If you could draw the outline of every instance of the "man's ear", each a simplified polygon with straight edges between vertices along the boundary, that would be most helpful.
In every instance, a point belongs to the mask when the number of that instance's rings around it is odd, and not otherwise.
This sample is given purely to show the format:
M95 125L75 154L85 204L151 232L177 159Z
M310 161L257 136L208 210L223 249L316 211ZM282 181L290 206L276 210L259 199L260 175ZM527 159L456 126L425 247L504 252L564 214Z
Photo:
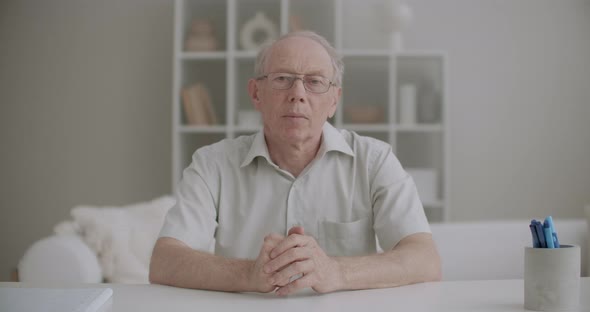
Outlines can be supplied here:
M333 102L331 104L331 108L329 114L329 118L331 118L334 116L337 109L337 106L342 93L342 89L343 88L339 87L334 90Z
M248 82L248 92L253 105L258 111L259 109L260 102L259 95L259 91L260 91L258 87L257 82L255 79L250 79Z

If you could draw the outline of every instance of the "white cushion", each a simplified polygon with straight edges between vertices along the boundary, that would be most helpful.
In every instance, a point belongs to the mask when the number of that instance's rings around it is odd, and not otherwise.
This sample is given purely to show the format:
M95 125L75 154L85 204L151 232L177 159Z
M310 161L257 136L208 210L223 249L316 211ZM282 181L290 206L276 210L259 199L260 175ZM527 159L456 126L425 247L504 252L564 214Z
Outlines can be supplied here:
M96 256L92 250L77 236L73 235L54 235L40 240L34 243L25 253L18 265L19 279L22 282L46 283L50 284L59 283L97 283L102 282L102 273Z
M80 206L73 208L71 213L74 220L61 223L54 228L57 233L78 233L86 244L96 253L106 281L114 283L148 283L149 265L152 251L167 212L173 205L176 200L171 196L164 196L151 201L116 207L104 207Z

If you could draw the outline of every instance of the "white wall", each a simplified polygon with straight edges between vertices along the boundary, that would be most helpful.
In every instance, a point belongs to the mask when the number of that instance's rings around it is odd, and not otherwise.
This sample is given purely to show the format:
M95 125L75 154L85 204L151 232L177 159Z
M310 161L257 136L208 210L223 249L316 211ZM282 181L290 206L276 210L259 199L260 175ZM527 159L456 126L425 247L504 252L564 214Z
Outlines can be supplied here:
M56 0L50 1L4 0L0 5L0 280L5 280L26 248L34 241L50 233L53 225L66 218L70 209L77 204L116 205L146 200L170 191L170 119L172 44L172 2L165 0L112 0L100 1ZM448 50L450 79L452 183L451 216L453 220L524 218L540 217L550 214L559 217L581 216L583 203L590 202L590 0L512 0L409 0L416 16L404 39L408 49Z
M171 161L171 116L170 112L172 47L172 2L165 0L111 0L101 1L55 0L49 1L11 0L0 3L0 280L6 280L27 247L36 240L51 233L53 225L67 218L71 208L78 204L115 205L147 200L170 191Z
M524 218L542 217L550 214L560 217L582 217L584 203L590 203L590 1L576 0L561 1L547 0L482 1L464 0L408 0L415 13L414 22L406 34L404 43L408 49L438 49L448 51L450 64L451 150L452 174L451 220L462 220Z

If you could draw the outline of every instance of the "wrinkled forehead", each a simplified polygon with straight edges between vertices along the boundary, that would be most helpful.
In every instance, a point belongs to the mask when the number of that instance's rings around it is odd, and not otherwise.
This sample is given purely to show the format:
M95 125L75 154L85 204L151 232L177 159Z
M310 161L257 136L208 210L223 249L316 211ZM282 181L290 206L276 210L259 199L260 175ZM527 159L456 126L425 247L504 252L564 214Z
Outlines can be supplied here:
M332 62L328 53L322 45L308 38L302 37L290 37L276 42L271 48L265 69L265 73L282 72L312 75L321 75L328 78L332 78L333 74Z

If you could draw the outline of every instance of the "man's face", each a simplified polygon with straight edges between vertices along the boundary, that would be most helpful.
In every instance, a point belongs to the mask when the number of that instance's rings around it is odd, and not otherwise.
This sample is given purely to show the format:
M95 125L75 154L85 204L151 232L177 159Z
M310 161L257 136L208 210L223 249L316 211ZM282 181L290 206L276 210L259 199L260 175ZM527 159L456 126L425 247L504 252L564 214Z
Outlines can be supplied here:
M299 143L321 135L323 125L328 118L334 115L341 91L340 87L331 86L327 92L318 94L306 90L301 79L296 79L292 87L284 90L277 90L272 88L270 79L253 80L249 82L249 92L255 107L261 113L265 129L265 134L270 135L274 138L289 143ZM301 37L291 37L278 42L272 47L263 74L280 73L296 74L299 78L305 75L323 76L332 81L333 71L330 56L321 45L310 39Z

